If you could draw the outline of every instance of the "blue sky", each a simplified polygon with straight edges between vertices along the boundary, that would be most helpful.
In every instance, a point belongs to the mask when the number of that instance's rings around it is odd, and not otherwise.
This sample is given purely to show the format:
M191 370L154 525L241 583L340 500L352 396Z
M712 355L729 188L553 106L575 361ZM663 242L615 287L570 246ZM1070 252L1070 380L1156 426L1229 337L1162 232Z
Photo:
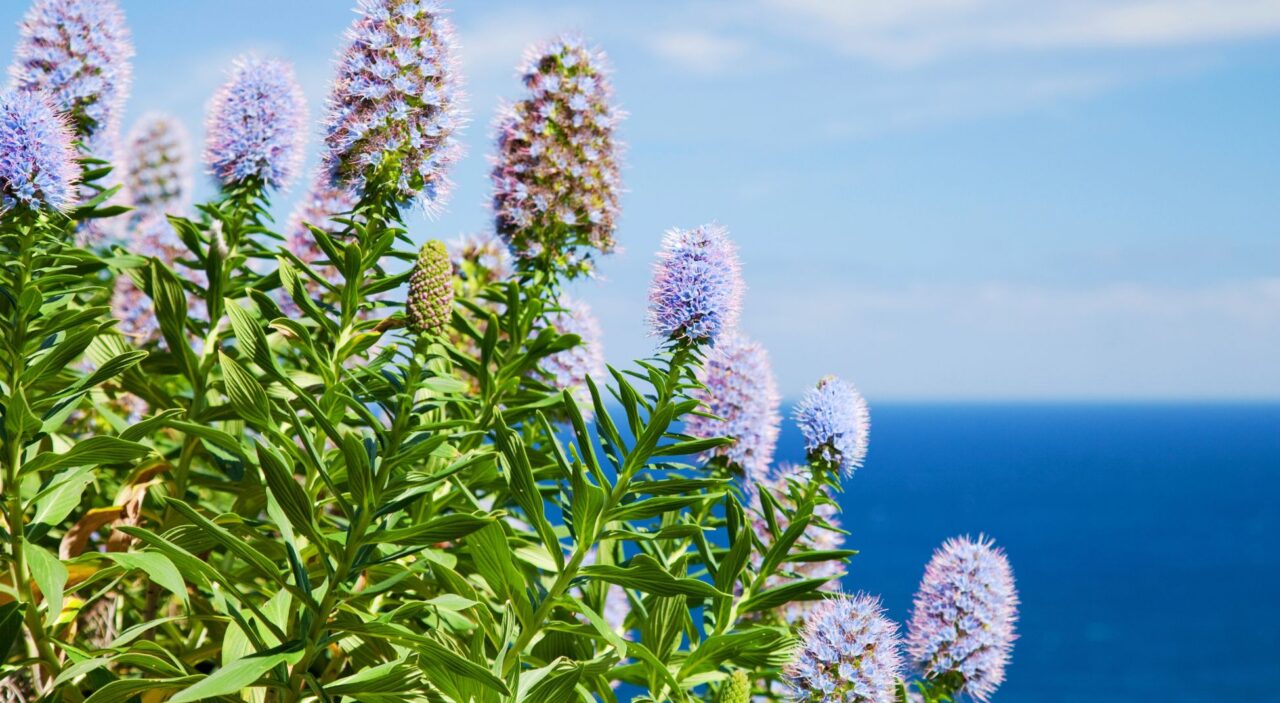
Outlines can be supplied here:
M434 221L414 218L414 236L448 238L487 227L489 122L499 99L520 95L513 68L527 44L565 29L578 30L611 54L618 100L630 115L620 131L628 144L619 253L602 265L601 280L576 287L602 318L609 360L619 364L653 349L642 324L652 254L666 228L719 220L740 245L749 287L742 327L770 348L784 395L796 396L823 373L839 373L857 382L871 399L1252 399L1280 397L1280 7L1276 0L879 0L780 0L608 2L455 2L472 119L448 212ZM121 0L139 48L129 122L150 109L176 113L199 138L203 108L233 56L250 50L294 60L318 123L333 56L355 0ZM27 3L11 0L0 7L0 26L14 27ZM0 32L0 53L9 54L17 30ZM292 192L279 203L283 215L300 193Z

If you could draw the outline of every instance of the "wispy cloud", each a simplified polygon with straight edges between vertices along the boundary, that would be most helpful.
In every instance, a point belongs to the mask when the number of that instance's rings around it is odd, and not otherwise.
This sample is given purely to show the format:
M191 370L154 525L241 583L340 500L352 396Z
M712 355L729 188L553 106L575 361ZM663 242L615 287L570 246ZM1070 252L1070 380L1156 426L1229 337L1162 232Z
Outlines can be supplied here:
M1154 48L1280 35L1280 0L1040 0L1031 3L1018 0L898 0L892 3L875 0L759 0L754 9L741 11L740 17L770 18L760 27L778 29L819 42L839 53L896 66L924 64L957 55L999 52L1039 52L1084 48Z
M743 40L727 37L704 31L681 30L664 32L655 37L652 43L653 50L661 57L673 62L683 68L705 75L718 74L740 60L748 53L749 45Z

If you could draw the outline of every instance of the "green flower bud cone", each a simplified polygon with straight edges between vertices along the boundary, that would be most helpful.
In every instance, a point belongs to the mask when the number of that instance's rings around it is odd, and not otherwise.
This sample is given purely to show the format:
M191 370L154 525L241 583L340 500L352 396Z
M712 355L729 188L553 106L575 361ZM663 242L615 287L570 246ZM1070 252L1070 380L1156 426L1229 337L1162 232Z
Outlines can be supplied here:
M407 325L418 334L435 335L442 333L450 319L454 298L452 279L453 269L445 244L437 240L430 240L422 247L410 279L407 303Z
M751 683L746 671L738 670L733 672L729 680L722 688L717 703L748 703L750 699Z

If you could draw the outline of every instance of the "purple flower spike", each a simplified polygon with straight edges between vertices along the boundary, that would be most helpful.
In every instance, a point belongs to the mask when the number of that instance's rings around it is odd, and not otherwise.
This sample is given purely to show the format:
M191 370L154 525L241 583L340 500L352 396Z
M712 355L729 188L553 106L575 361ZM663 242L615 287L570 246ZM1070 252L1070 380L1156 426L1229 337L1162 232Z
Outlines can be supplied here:
M268 188L285 188L292 182L297 173L302 156L306 133L307 110L304 97L291 65L283 61L246 56L235 60L229 80L216 93L208 109L204 161L222 185L228 186L257 178Z
M826 376L818 382L817 386L809 391L795 409L795 419L805 437L805 447L811 459L819 459L835 466L848 478L862 465L868 450L870 423L870 416L866 402L854 385L835 376Z
M965 682L959 692L966 692L978 701L987 701L1002 682L1016 635L1014 629L1019 604L1011 568L1003 551L995 547L992 540L980 536L975 542L967 536L948 540L934 554L928 565L916 596L907 639L908 653L926 676L933 677L958 671Z
M156 214L184 214L191 205L193 187L190 138L182 123L169 115L155 113L144 116L128 134L125 157L124 184L130 205L135 208L134 218Z
M587 304L563 295L560 301L563 310L550 315L548 323L562 335L577 335L581 340L578 345L550 356L544 362L544 369L549 375L552 383L558 390L570 390L586 418L590 418L593 405L586 377L601 378L605 372L605 362L600 325Z
M690 230L672 229L665 236L650 289L649 322L652 334L680 344L714 344L719 336L736 324L742 295L745 289L736 250L725 228L713 223Z
M765 472L771 462L779 431L779 400L776 384L767 351L760 345L735 332L724 335L708 357L699 375L703 388L696 389L691 396L702 402L700 409L717 417L690 416L685 428L686 433L699 438L729 437L735 440L734 444L712 450L710 456L723 456L749 472Z
M544 260L571 276L592 271L592 250L607 254L613 250L620 186L618 158L620 147L613 134L622 114L611 105L612 95L604 53L589 49L580 38L564 36L530 50L521 71L529 96L503 109L496 124L498 150L492 175L496 227L521 260Z
M131 85L131 60L134 50L123 14L114 0L35 0L20 24L20 35L10 71L16 87L23 90L41 90L47 93L58 111L68 115L91 153L101 158L109 158L110 154L104 152L118 136L121 113Z
M75 194L75 181L79 173L71 126L58 112L44 94L22 91L9 91L0 96L0 213L15 207L63 209L69 206Z
M400 200L420 202L430 214L441 208L451 187L446 172L461 153L456 134L463 121L461 79L456 63L453 29L437 0L359 0L359 17L347 32L347 46L340 57L328 107L325 164L331 175L363 196L371 185L390 190Z
M897 633L898 625L885 617L879 599L863 594L841 595L821 602L812 608L805 619L801 642L791 663L784 670L784 679L790 688L793 701L833 703L892 703L896 700L897 682L901 668L900 642Z

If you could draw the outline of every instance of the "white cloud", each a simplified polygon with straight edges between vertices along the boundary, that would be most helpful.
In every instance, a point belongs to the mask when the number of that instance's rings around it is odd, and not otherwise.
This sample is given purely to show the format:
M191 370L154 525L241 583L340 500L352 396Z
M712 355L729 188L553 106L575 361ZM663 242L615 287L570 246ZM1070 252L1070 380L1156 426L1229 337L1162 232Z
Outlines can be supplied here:
M747 53L749 47L743 41L701 31L684 31L664 32L653 39L652 48L659 56L675 63L681 67L706 75L717 74L727 69Z
M841 53L889 65L910 65L935 61L959 54L1017 51L1046 51L1081 48L1139 48L1184 45L1270 36L1280 33L1280 0L1036 0L895 0L761 0L750 13L762 28L778 27L796 35L820 42Z

